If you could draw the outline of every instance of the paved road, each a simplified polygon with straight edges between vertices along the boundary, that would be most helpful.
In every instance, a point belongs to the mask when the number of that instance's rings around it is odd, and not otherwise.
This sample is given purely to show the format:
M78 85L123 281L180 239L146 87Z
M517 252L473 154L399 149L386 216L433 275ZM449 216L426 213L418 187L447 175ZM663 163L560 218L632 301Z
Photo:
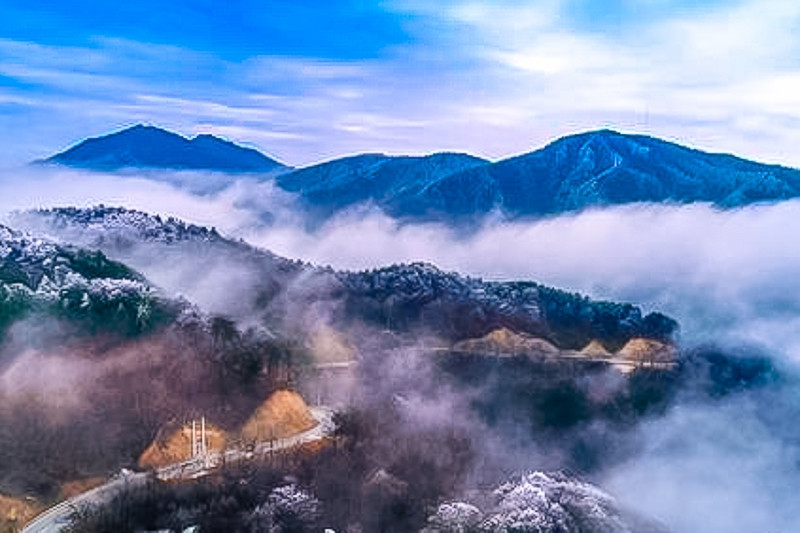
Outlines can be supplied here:
M304 444L320 440L332 434L335 427L332 410L324 407L314 407L310 410L318 423L311 429L288 438L261 443L252 450L231 449L221 453L210 454L205 458L199 458L158 469L154 474L161 480L194 479L207 475L223 464L244 461L257 456L288 449ZM74 512L83 508L107 502L125 489L144 485L150 477L150 473L131 473L121 474L105 484L54 506L39 515L35 519L22 529L21 533L52 533L61 531L67 527Z
M23 528L21 533L49 533L61 531L67 527L74 512L87 507L104 503L110 500L116 495L131 487L144 486L150 474L142 473L125 473L113 479L104 485L88 491L48 509Z
M332 434L335 427L333 420L333 411L324 407L310 407L312 415L318 422L314 427L306 431L290 437L259 443L254 449L246 450L234 448L215 453L210 453L203 457L194 458L184 462L171 465L158 469L155 474L160 480L193 479L202 477L225 464L241 462L278 451L294 448L300 445L320 440Z

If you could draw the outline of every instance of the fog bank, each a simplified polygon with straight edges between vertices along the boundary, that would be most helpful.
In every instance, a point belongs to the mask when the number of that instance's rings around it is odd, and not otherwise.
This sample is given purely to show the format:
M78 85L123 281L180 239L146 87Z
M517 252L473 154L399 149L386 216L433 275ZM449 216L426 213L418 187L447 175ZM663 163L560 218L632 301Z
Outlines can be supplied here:
M117 205L178 217L196 224L213 226L229 237L240 238L284 256L345 269L364 269L397 262L430 261L443 269L491 279L530 279L599 298L627 301L672 315L682 323L684 340L689 342L722 341L753 343L800 361L800 277L800 247L793 245L795 221L800 219L800 200L721 211L708 205L631 205L529 221L505 222L493 216L478 229L466 234L435 223L401 223L372 208L360 206L310 230L294 198L267 181L200 173L134 173L118 175L39 167L29 167L0 175L0 211L55 206Z

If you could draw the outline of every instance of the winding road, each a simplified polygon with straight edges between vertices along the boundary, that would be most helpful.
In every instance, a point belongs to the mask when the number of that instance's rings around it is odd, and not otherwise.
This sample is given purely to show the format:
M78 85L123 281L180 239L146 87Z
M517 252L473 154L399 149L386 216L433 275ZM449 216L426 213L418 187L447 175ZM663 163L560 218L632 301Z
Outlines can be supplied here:
M49 533L61 531L69 526L72 515L81 509L100 504L110 501L113 497L129 488L145 485L150 475L146 473L124 472L101 486L80 494L70 499L53 506L38 516L21 530L21 533Z
M332 410L326 407L319 406L310 408L312 415L318 423L311 429L289 437L260 443L251 450L231 449L197 458L158 469L153 473L136 473L124 471L105 484L64 501L44 511L22 529L20 533L52 533L62 531L69 526L71 518L76 511L108 502L115 496L130 488L144 486L153 475L157 478L163 480L197 479L207 475L223 465L251 460L255 457L293 448L305 444L321 440L331 435L335 428Z
M286 438L262 442L258 444L252 449L246 450L235 448L229 449L222 452L210 453L203 457L196 457L184 462L171 465L157 469L155 473L157 478L162 480L191 479L199 478L224 465L250 460L255 457L262 456L278 451L290 449L308 443L318 441L332 434L335 427L333 420L333 411L324 407L313 407L309 410L318 423L308 430Z

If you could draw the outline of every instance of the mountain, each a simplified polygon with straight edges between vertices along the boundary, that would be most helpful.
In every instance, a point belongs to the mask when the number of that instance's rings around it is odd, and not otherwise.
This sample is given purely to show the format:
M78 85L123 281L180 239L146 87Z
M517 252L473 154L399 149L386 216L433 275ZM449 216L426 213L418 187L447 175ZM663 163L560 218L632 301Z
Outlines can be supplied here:
M467 154L451 153L436 153L425 157L389 156L381 154L365 154L343 158L304 168L278 176L276 180L279 186L288 191L298 193L310 206L326 214L357 204L370 201L384 208L393 208L398 199L415 196L430 184L456 173L484 165L487 161Z
M723 208L800 197L800 170L754 162L725 154L708 153L644 135L623 134L609 130L592 131L563 137L533 152L493 163L467 154L437 153L422 157L361 154L293 170L256 151L207 134L190 139L152 126L137 125L119 132L86 140L41 162L106 171L128 168L187 170L209 170L230 173L251 172L273 177L280 188L298 195L309 213L322 220L344 209L361 204L372 204L399 219L429 219L454 222L498 211L509 218L550 215L596 207L640 202L679 203L707 202ZM219 190L228 185L223 183L204 185Z
M691 203L708 202L724 208L736 207L756 202L779 200L800 196L800 171L776 165L761 164L725 154L708 153L644 135L628 135L606 129L563 137L536 151L492 163L463 154L440 153L424 157L391 157L375 154L353 156L297 170L279 176L276 181L283 189L298 193L313 208L325 215L364 202L371 202L395 217L451 221L478 216L497 210L510 218L564 213L594 207L643 202Z
M445 218L481 214L498 209L510 217L555 214L591 207L641 202L665 202L678 203L709 202L721 207L735 207L761 201L779 200L800 196L800 171L775 165L766 165L723 154L707 153L644 135L627 135L608 130L602 130L564 137L534 152L446 176L428 185L418 193L398 201L392 212L396 215L436 214Z
M100 206L92 208L61 208L17 213L11 216L12 225L35 234L93 249L97 249L143 273L157 286L170 294L182 296L209 312L223 315L234 320L246 320L269 311L266 302L273 302L277 308L280 296L296 277L308 269L299 262L289 260L239 241L224 238L216 230L189 224L171 217L163 217L125 208Z
M322 313L343 328L349 324L366 322L398 333L423 328L446 339L459 340L479 336L502 327L541 336L563 348L580 349L595 338L617 348L633 337L670 338L677 328L675 321L656 312L645 316L634 305L597 301L528 281L510 282L491 282L447 272L425 263L393 265L361 272L336 271L297 262L219 235L215 231L132 210L102 206L88 209L60 208L18 214L14 219L15 226L55 238L99 249L110 257L135 267L167 292L182 294L205 310L246 322L256 317L278 332L298 324L319 322Z
M76 145L40 162L101 171L110 171L128 168L184 170L202 170L235 173L268 173L286 170L285 166L254 149L240 146L212 135L205 134L189 139L178 134L152 126L136 125L121 131L85 140Z
M429 263L399 264L363 272L342 272L337 275L346 288L345 297L346 306L356 311L360 317L390 329L402 331L423 327L452 340L466 339L484 335L501 327L546 338L560 348L578 349L590 342L595 334L605 342L616 347L639 334L647 338L670 339L676 332L679 324L658 312L645 315L635 305L591 300L584 296L549 287L530 281L493 282L442 271Z

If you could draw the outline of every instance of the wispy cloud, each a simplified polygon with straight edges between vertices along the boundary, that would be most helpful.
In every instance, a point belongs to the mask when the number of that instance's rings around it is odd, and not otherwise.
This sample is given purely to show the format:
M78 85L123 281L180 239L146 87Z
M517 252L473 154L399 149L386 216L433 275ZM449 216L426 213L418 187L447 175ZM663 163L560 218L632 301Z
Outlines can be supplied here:
M795 96L800 86L800 48L793 32L800 18L800 6L785 0L721 2L680 2L669 8L663 2L617 3L600 7L570 0L550 0L533 3L448 0L434 5L413 0L395 0L381 4L385 12L397 19L408 37L362 57L284 52L242 48L233 58L228 49L198 51L180 41L167 44L143 42L115 35L102 35L69 45L0 39L0 74L12 82L3 90L5 101L18 104L14 114L28 113L26 122L0 110L9 127L24 123L39 138L35 146L53 148L136 121L155 122L190 134L201 129L228 133L234 140L256 142L266 151L297 165L359 151L424 153L436 150L462 150L494 158L530 150L561 134L600 126L640 131L710 149L736 152L745 156L800 165L800 104ZM30 158L45 155L9 147L0 152L0 158ZM22 143L18 136L5 135L3 145ZM297 19L297 31L302 33L305 21Z
M127 107L139 113L145 112L149 114L166 113L186 115L191 120L201 120L209 118L220 120L262 122L266 122L274 118L275 112L266 106L248 106L228 105L206 100L181 98L148 94L134 95L136 103Z
M258 56L243 62L249 81L257 83L300 77L317 81L334 81L352 79L363 79L371 74L372 70L367 62L353 61L337 61L318 58L275 56Z
M791 148L799 139L794 131L800 118L792 93L797 79L799 53L794 31L800 12L796 3L779 0L763 2L750 1L701 5L699 9L679 10L651 19L617 7L617 31L605 32L579 25L575 22L574 2L545 2L534 7L512 2L450 2L445 9L435 10L409 2L393 3L394 8L439 18L441 23L471 36L470 42L456 41L452 53L477 59L495 84L487 98L531 121L524 127L488 116L490 126L520 133L521 138L541 141L576 125L623 125L707 147L797 164L800 160ZM776 125L772 116L781 114L792 126ZM638 11L646 12L649 7L636 5Z

